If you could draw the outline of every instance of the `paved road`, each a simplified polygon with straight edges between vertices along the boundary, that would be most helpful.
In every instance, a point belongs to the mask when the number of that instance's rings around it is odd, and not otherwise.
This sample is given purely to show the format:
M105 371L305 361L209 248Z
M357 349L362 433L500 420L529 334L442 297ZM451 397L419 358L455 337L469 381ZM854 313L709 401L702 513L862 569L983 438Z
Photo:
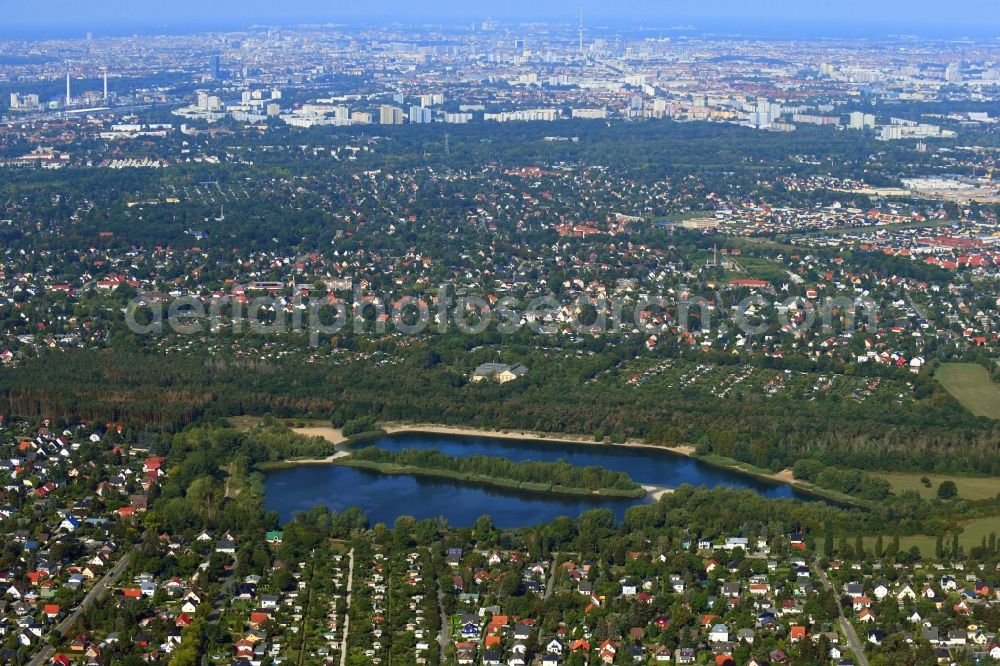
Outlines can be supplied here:
M444 611L444 602L443 579L439 576L437 587L437 595L438 609L441 627L439 631L438 638L440 653L440 662L444 662L449 640L450 618L446 617Z
M81 603L65 618L57 624L54 630L65 636L85 612L111 588L124 571L131 557L131 552L122 557L94 586L85 596ZM48 663L56 652L51 646L47 645L28 662L28 666L41 666Z
M559 564L563 556L570 556L579 557L579 553L573 552L556 552L552 554L552 563L550 567L550 573L543 598L548 599L553 593L557 583L557 578L560 568Z
M233 554L233 564L229 574L221 584L217 597L213 602L213 607L208 617L208 621L212 623L218 622L227 603L233 597L230 593L236 582L235 575L235 571L238 565L238 554Z
M862 645L853 626L844 615L843 611L838 598L837 603L840 627L847 640L849 646L856 658L859 666L870 666ZM832 583L824 570L814 564L812 568L816 573L824 587L828 590L836 592L833 587Z
M301 666L304 660L305 654L305 650L308 638L306 628L309 615L315 594L315 565L316 567L315 548L310 553L309 559L311 563L310 573L308 579L308 593L306 603L302 612L298 635L301 637L299 655L296 662L297 666Z
M348 641L348 634L350 617L351 597L353 586L354 556L354 548L349 549L349 568L347 585L346 608L342 637L340 661L340 666L346 666Z
M543 597L544 599L548 599L552 594L556 585L556 580L558 571L559 553L552 553L553 558L550 567L550 574L548 579Z

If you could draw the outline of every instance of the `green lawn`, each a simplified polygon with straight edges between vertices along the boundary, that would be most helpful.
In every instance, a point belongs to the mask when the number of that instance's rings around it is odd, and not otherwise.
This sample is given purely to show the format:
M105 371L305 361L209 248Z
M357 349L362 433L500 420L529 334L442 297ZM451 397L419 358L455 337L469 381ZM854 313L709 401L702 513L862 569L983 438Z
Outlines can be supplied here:
M742 256L733 258L733 261L739 265L752 277L769 281L787 279L787 273L785 268L764 257Z
M992 516L970 521L964 525L965 529L959 540L967 547L980 544L984 535L988 538L990 533L995 532L1000 535L1000 516Z
M899 495L906 491L916 490L925 499L936 498L937 489L941 482L949 480L956 484L960 498L971 500L995 499L1000 491L1000 478L994 477L987 477L944 475L932 473L894 473L884 472L876 475L887 480L891 484L893 493ZM921 481L924 476L930 481L930 487L926 487Z
M935 377L961 404L974 414L978 416L984 416L995 419L1000 419L1000 386L993 382L985 368L977 364L965 363L949 363L943 365L935 371Z
M963 523L964 530L959 537L959 542L967 552L971 547L980 545L984 536L988 537L991 532L1000 533L1000 516L992 516L973 520ZM924 535L900 536L900 547L905 551L916 545L924 558L934 558L937 537ZM866 537L864 541L866 549L870 550L874 549L876 540L874 537ZM888 546L892 538L886 534L883 538L884 545ZM946 536L944 544L946 548L950 548L951 536Z

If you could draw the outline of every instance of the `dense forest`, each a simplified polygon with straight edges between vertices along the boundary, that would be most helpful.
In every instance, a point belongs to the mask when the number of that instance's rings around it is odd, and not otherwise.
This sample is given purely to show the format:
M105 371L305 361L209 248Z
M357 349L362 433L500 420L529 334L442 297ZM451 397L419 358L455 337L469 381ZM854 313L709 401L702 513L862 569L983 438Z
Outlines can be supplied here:
M12 417L121 421L178 428L203 417L268 414L330 419L338 426L353 418L551 432L631 437L662 446L693 445L702 453L728 457L778 471L804 458L856 468L1000 474L1000 425L968 414L946 393L937 390L922 400L896 405L825 400L720 400L700 393L666 392L654 386L624 388L617 384L587 382L598 373L614 366L630 349L610 344L604 353L591 357L556 356L536 349L533 340L485 333L480 336L453 336L397 349L394 344L356 341L360 348L392 350L403 360L361 372L362 364L334 365L211 358L196 354L158 355L137 350L80 351L48 355L13 370L0 370L0 412ZM532 367L529 377L510 385L468 382L469 371L493 352L475 350L490 341L505 343L508 357ZM719 362L733 363L735 359L720 354ZM767 365L783 366L768 358Z

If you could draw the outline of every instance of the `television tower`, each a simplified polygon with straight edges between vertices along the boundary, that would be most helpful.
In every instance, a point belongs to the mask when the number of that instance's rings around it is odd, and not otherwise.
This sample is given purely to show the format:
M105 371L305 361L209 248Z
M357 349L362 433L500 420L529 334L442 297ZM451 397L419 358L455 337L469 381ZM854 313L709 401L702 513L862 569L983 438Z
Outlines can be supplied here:
M582 56L584 52L584 30L583 13L583 9L581 5L580 12L580 16L578 36L579 38L579 52Z

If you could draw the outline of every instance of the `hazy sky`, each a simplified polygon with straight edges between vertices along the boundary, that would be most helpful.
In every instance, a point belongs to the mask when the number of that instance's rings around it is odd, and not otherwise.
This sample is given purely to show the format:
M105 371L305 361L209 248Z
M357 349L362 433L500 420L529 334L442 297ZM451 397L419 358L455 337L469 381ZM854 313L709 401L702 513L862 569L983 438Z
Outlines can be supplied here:
M582 7L589 20L620 23L643 22L667 26L677 22L689 22L706 31L724 23L729 30L741 21L759 28L770 23L788 25L803 21L811 26L828 25L833 33L839 27L856 30L874 26L886 32L905 32L941 26L950 32L963 27L979 34L1000 34L1000 0L763 0L647 0L617 1L601 0L492 0L488 2L470 2L466 0L376 0L372 2L333 0L0 0L0 30L28 30L41 33L48 27L65 34L66 28L99 34L149 26L184 27L249 24L253 22L344 21L363 19L439 20L526 19L572 19Z

